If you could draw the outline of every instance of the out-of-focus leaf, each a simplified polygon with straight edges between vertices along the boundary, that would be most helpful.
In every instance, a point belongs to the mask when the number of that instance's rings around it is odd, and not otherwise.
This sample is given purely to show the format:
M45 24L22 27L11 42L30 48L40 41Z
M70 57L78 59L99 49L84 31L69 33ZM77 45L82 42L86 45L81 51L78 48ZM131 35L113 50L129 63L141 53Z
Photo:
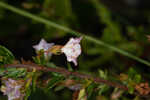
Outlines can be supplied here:
M146 36L143 36L143 33L147 33L144 27L142 26L137 27L129 25L128 27L127 25L127 29L129 36L130 36L135 40L142 42L147 42L147 40Z
M133 83L133 82L135 83L139 83L141 80L141 75L137 73L135 69L131 68L130 68L128 72L128 81Z
M141 75L137 74L136 73L134 80L136 83L140 83L141 79Z
M6 69L5 68L1 68L0 71L0 76L4 76L6 73Z
M53 90L58 91L59 91L65 88L65 86L64 86L60 85L62 86L58 86Z
M120 89L117 88L116 87L111 95L111 100L119 100L119 99L122 95L124 91Z
M5 47L0 45L0 65L7 64L9 64L13 62L14 58L13 54L6 48Z
M128 87L128 92L131 94L135 93L134 92L134 87L133 86L129 84Z
M56 85L58 85L56 84L60 82L65 78L60 76L59 76L56 76L52 77L50 81L48 83L47 88L48 90L52 88Z
M54 63L50 62L47 62L46 65L48 67L56 68L57 67ZM62 75L58 73L54 72L51 72L51 74L57 77L61 77Z
M137 73L135 69L131 68L130 68L128 72L128 76L129 78L133 78Z
M101 94L105 92L110 88L108 86L104 84L105 85L99 85L98 87L99 91L98 94L101 95L103 95Z
M8 69L3 69L5 70L4 73L0 73L3 75L1 76L10 77L16 78L23 77L27 74L27 70L23 68L6 68Z
M28 98L31 94L32 91L30 87L29 86L26 90L26 94L25 95L24 100L28 100Z
M137 96L133 99L136 100L141 100L139 96Z
M99 76L104 79L107 79L107 72L106 71L104 72L103 70L99 70Z
M49 62L45 65L48 67L56 68L57 67L54 63L50 62Z
M100 84L98 87L99 91L98 94L100 95L108 90L110 88L108 86L104 84ZM106 71L104 72L103 70L99 70L99 76L104 79L108 79L107 72Z
M69 71L73 71L73 68L72 68L70 63L67 63L67 66Z
M36 84L37 86L36 82L37 84L37 80L41 73L39 72L35 72L34 74L33 72L32 83L32 89L34 93L36 90Z
M97 84L91 83L87 88L88 98L90 98L96 85Z
M46 64L50 58L46 58L44 54L44 52L45 51L41 50L37 52L37 56L35 57L33 57L34 62L37 64L42 65L46 65Z
M76 18L73 13L71 5L71 0L62 0L64 1L60 0L62 1L58 0L45 0L45 2L43 4L43 12L42 10L41 15L50 19L56 22L57 23L58 23L65 26L69 26L76 23L77 22ZM66 32L61 30L57 30L56 28L50 27L47 25L45 27L46 29L43 35L46 38L58 37L65 36L66 34ZM52 33L54 34L51 34Z
M85 89L81 89L79 93L78 98L77 100L87 100L86 96L86 92Z

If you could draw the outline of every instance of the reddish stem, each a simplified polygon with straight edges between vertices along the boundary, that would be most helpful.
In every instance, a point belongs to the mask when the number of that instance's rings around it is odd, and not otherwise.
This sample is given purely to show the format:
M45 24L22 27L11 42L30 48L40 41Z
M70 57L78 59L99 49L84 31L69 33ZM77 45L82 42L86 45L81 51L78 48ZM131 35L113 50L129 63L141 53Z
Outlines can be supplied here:
M103 79L98 77L94 77L90 75L77 72L72 72L67 70L63 68L56 68L46 67L34 64L31 65L27 64L11 64L3 66L6 67L13 68L11 67L16 68L24 68L31 69L35 68L36 70L48 72L56 72L64 75L65 76L71 76L71 75L75 77L77 77L83 79L88 79L92 80L97 83L101 83L114 87L122 89L127 91L128 89L127 87L118 83L113 82L106 80Z

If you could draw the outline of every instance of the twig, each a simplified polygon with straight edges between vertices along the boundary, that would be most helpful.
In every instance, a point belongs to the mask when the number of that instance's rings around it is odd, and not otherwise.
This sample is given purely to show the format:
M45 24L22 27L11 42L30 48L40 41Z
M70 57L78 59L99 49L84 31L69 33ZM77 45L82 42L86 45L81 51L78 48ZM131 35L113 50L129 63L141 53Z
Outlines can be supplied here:
M105 80L103 79L98 77L94 77L90 75L77 72L72 72L67 70L63 68L56 68L46 67L34 64L35 65L23 64L11 64L7 65L4 65L4 67L11 68L25 68L30 69L37 68L35 69L39 71L52 72L56 72L64 75L65 76L72 76L77 77L83 79L88 79L92 80L97 83L101 83L114 87L122 89L127 91L128 89L127 87L118 83L107 81L109 80Z

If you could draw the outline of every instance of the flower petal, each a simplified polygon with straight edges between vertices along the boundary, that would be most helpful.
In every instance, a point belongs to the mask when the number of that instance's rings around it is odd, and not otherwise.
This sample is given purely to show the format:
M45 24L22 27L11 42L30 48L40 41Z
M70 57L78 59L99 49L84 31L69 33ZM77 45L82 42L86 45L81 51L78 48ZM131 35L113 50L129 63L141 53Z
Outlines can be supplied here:
M51 54L50 52L47 53L46 51L54 45L54 43L47 43L44 39L41 39L40 43L39 41L39 44L33 46L33 48L37 51L44 50L45 53L44 54L46 58L48 58L52 55Z
M76 67L77 65L77 58L81 53L81 48L80 44L79 44L82 38L82 37L78 38L70 38L70 39L67 43L61 50L66 56L67 57L67 61L69 62L73 62L75 65Z

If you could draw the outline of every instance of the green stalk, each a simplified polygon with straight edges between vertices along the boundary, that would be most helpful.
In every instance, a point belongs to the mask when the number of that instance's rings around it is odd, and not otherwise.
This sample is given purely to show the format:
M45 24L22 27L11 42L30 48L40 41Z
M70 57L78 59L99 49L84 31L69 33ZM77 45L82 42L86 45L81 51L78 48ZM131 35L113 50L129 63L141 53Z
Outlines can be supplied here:
M12 6L1 1L0 2L0 7L11 11L13 12L21 15L34 20L44 24L47 25L51 26L52 27L56 28L69 33L70 34L77 36L82 36L87 40L95 43L96 44L100 45L112 50L121 54L128 57L133 59L148 66L150 66L150 62L149 62L138 57L125 51L115 47L116 46L113 46L102 41L87 35L85 35L79 32L77 32L71 29L61 25L55 23L51 21L40 17L33 14L29 13L28 12Z

